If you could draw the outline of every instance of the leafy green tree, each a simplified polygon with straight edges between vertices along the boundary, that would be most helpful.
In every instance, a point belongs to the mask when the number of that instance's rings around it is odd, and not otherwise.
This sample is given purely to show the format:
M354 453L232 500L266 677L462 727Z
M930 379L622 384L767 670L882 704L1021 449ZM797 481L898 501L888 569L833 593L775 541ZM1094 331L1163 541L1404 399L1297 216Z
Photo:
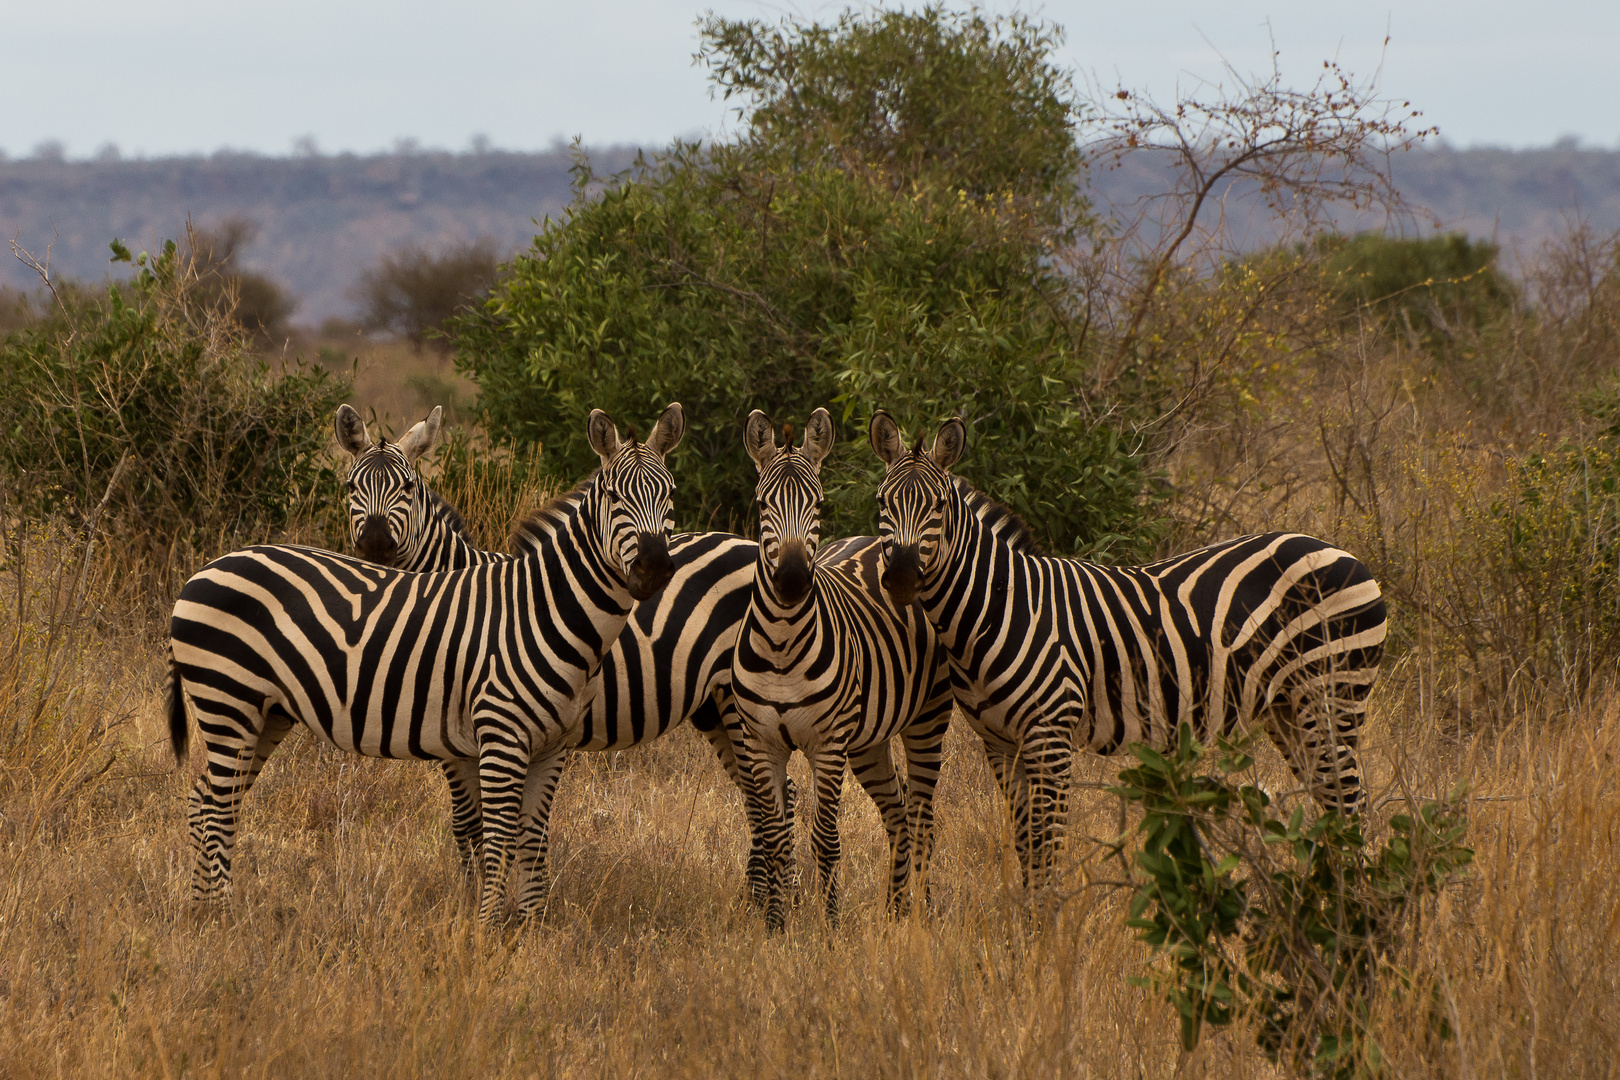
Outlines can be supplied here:
M1054 256L1090 227L1075 129L1081 111L1067 77L1051 61L1059 31L1025 19L954 13L935 6L916 12L846 13L829 25L706 19L699 54L720 93L739 102L738 136L710 145L680 143L613 178L597 178L583 161L576 172L577 197L564 219L548 222L482 307L452 321L459 363L479 380L484 417L497 437L546 445L548 466L562 478L587 470L594 459L578 434L592 406L629 420L681 399L690 417L677 509L684 527L743 527L756 481L739 437L749 410L761 407L778 422L800 422L818 405L833 406L846 445L828 466L828 534L873 531L876 460L864 450L865 424L878 405L928 430L955 412L967 419L974 445L964 472L1031 520L1057 552L1141 551L1156 535L1142 508L1147 471L1122 426L1097 420L1110 405L1087 400L1085 308Z

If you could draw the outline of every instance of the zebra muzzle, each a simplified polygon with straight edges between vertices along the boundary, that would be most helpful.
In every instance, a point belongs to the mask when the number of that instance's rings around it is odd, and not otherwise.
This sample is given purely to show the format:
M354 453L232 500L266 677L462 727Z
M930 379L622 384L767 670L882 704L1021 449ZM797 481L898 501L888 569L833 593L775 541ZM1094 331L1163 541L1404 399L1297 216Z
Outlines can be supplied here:
M633 599L641 601L647 600L660 591L673 576L674 566L668 551L667 539L663 534L642 532L638 536L638 552L627 573L627 587Z
M386 564L391 562L397 551L397 545L393 537L386 516L369 515L364 519L364 524L356 537L355 546L357 554L366 560Z
M885 568L879 581L897 608L904 608L915 602L920 583L920 563L917 545L895 546L888 549Z
M811 559L803 541L791 540L784 543L773 577L773 584L778 597L787 605L801 604L810 593L812 582Z

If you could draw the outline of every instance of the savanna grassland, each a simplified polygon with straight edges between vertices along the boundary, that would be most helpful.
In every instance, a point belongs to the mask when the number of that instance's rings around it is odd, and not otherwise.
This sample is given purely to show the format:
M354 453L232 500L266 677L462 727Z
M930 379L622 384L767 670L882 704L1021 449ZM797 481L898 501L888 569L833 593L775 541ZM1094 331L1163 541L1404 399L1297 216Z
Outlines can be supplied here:
M1341 235L1330 211L1399 198L1363 166L1423 135L1330 65L1313 91L1262 78L1222 99L1159 107L1125 92L1088 104L1052 65L1050 28L934 9L851 15L828 27L705 22L704 54L719 87L750 102L732 143L676 147L616 181L581 170L574 208L422 347L332 333L271 347L235 313L236 285L176 245L138 255L114 245L130 276L104 292L58 284L0 337L0 1076L695 1076L938 1077L1613 1076L1620 1038L1620 281L1620 240L1579 228L1503 269L1495 246L1461 236ZM1266 1057L1255 1011L1205 1025L1191 1050L1166 992L1171 966L1127 924L1146 870L1137 807L1110 791L1127 759L1078 759L1066 843L1048 888L1022 886L1005 809L965 724L947 740L929 910L891 919L882 910L885 838L870 800L845 785L843 919L833 927L806 901L773 936L742 896L747 841L740 798L690 727L634 751L572 759L552 810L553 895L540 918L481 926L452 845L445 780L428 764L347 757L296 729L246 797L229 905L194 906L184 801L202 758L173 762L162 707L168 613L182 582L218 553L265 539L344 546L343 464L331 438L333 409L348 400L397 435L437 404L449 406L449 434L424 469L485 546L500 547L516 514L576 475L588 409L643 422L677 396L693 421L670 460L683 524L744 522L753 484L737 423L754 406L788 422L842 401L828 536L870 519L873 460L860 435L874 406L889 407L910 437L960 410L970 426L963 472L1025 515L1054 552L1143 560L1245 532L1294 528L1328 538L1364 559L1390 603L1387 654L1362 741L1369 860L1426 801L1458 797L1472 859L1449 873L1384 882L1403 907L1365 933L1367 972L1291 1063ZM1075 177L1147 146L1180 184L1145 209L1103 221ZM1228 172L1296 216L1289 243L1239 250L1223 231ZM1282 816L1316 814L1265 742L1240 778L1271 791ZM1304 856L1258 843L1221 873L1258 893ZM869 116L870 88L914 78L891 112ZM1355 1033L1352 1057L1323 1056L1338 1031ZM1249 908L1224 948L1241 965Z
M576 758L559 790L554 819L555 896L536 923L479 927L450 842L445 783L429 765L349 758L296 732L271 762L246 803L235 900L225 912L192 906L183 800L200 757L174 768L161 719L162 631L107 537L91 551L73 530L13 527L0 605L4 618L0 1017L6 1040L0 1076L389 1075L1276 1076L1240 1021L1184 1055L1170 1006L1126 977L1145 974L1151 955L1125 924L1127 870L1102 842L1131 828L1119 799L1104 792L1119 762L1082 759L1059 882L1035 897L1020 887L1003 810L975 742L958 726L947 745L931 913L893 921L881 912L882 828L868 799L854 789L844 799L846 918L834 929L807 903L772 937L741 897L746 843L739 797L690 728L639 751ZM1172 463L1215 477L1171 509L1194 522L1219 495L1230 530L1287 524L1327 533L1366 553L1392 596L1392 647L1363 744L1372 793L1371 836L1411 797L1434 797L1465 781L1473 866L1426 904L1391 946L1419 994L1387 980L1368 1023L1391 1076L1612 1075L1619 957L1620 715L1609 653L1579 672L1578 644L1548 623L1479 645L1466 631L1531 609L1535 566L1499 564L1501 512L1524 482L1501 448L1537 435L1503 419L1488 450L1462 443L1433 413L1478 406L1433 375L1430 355L1375 333L1352 341L1365 365L1323 364L1264 404L1265 428L1210 432ZM1344 499L1329 450L1355 431L1381 518ZM465 496L470 519L496 535L512 512L502 498ZM1422 596L1442 587L1471 595L1483 614L1465 624ZM392 372L436 371L437 358L402 347L383 356ZM1264 748L1255 771L1274 792L1293 788L1277 754ZM1552 372L1519 400L1520 416L1563 395ZM1553 332L1544 316L1499 363L1528 363L1528 336ZM1233 461L1281 478L1288 481L1231 480ZM1435 1036L1430 1001L1441 1001L1450 1038ZM426 403L400 399L397 431ZM1503 598L1492 576L1518 572L1512 595ZM1368 426L1369 403L1396 402Z

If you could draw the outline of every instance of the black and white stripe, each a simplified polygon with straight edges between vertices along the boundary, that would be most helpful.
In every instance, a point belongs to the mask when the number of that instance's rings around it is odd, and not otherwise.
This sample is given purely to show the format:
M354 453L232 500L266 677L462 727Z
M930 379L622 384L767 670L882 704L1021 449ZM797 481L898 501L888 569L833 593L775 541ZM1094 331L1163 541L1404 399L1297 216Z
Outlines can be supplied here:
M803 445L778 447L770 421L757 409L749 418L744 441L759 470L760 536L751 605L737 640L732 670L737 749L764 817L767 858L764 879L750 881L751 891L765 894L767 926L779 927L783 920L783 885L792 849L792 831L784 817L787 758L796 749L804 753L814 777L813 841L828 919L838 917L838 808L846 764L879 807L890 841L891 869L887 900L892 911L904 904L909 880L924 881L932 846L933 799L952 702L948 672L931 627L918 605L891 606L879 583L876 538L859 538L820 550L821 464L833 444L833 425L825 409L817 409L807 426ZM906 752L906 783L896 776L889 743L900 735Z
M241 801L271 752L296 722L343 749L372 756L476 760L484 842L480 918L491 918L513 862L521 883L519 911L533 912L547 892L546 854L549 805L587 681L625 625L633 600L647 599L665 585L673 570L667 549L673 482L662 461L685 431L682 409L671 404L645 444L621 440L605 413L592 412L588 433L603 467L581 487L538 510L529 527L529 548L523 556L452 571L412 574L321 551L287 546L254 547L216 559L184 585L172 616L170 734L178 757L189 740L184 701L190 699L207 749L207 764L191 795L190 825L197 856L192 893L200 900L229 895L231 859Z
M380 435L371 443L363 419L346 403L337 410L335 428L339 445L352 456L347 478L351 543L360 557L412 573L465 568L502 557L475 547L467 533L461 515L420 480L413 465L432 447L441 425L443 406L436 407L394 444Z
M1072 754L1084 747L1107 754L1135 741L1163 749L1184 722L1204 741L1261 722L1313 797L1323 807L1353 813L1362 797L1355 749L1387 633L1385 604L1370 571L1352 555L1307 535L1280 533L1243 537L1147 566L1118 568L1036 554L1027 528L1014 514L948 471L965 449L965 426L956 418L942 426L931 449L905 449L893 419L880 410L871 421L871 444L888 469L878 492L886 586L897 604L919 598L948 653L956 699L983 742L993 770L1014 811L1018 851L1027 875L1038 882L1049 865Z
M669 584L655 597L637 606L591 682L589 707L572 718L567 741L573 749L616 752L651 741L689 718L710 742L724 770L744 794L749 813L750 874L763 873L760 832L721 712L728 706L732 649L751 595L757 545L731 533L700 533L672 535L668 548L674 569ZM358 414L346 404L337 411L336 426L340 444L354 456L348 483L351 535L361 555L403 569L431 572L515 557L475 548L464 534L461 516L420 478L414 467L438 434L439 407L395 445L380 437L373 445ZM453 832L464 863L471 866L479 840L477 772L468 761L443 762L451 795ZM512 541L520 552L532 543L521 527Z

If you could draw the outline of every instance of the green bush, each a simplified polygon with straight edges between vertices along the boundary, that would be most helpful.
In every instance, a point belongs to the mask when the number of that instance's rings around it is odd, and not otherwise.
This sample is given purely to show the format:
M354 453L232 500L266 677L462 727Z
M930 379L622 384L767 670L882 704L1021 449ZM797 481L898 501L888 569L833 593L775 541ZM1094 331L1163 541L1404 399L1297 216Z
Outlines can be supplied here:
M1285 822L1274 815L1266 792L1202 771L1206 751L1183 724L1176 745L1166 756L1138 743L1128 748L1138 761L1110 790L1144 810L1135 862L1143 875L1130 906L1129 924L1166 964L1155 976L1132 981L1158 987L1179 1013L1183 1048L1195 1049L1204 1025L1224 1026L1241 1016L1253 1023L1258 1044L1269 1057L1304 1073L1343 1078L1382 1074L1380 1054L1367 1026L1376 992L1389 979L1408 990L1414 979L1390 959L1422 898L1432 895L1471 862L1462 789L1389 819L1390 839L1369 858L1360 822L1327 812L1308 824L1300 807ZM1241 747L1222 741L1216 763L1222 773L1237 773L1253 764ZM1430 1027L1442 1039L1450 1034L1440 1011L1430 1008Z
M1453 340L1459 332L1484 329L1506 314L1515 300L1515 287L1498 266L1499 246L1487 240L1471 241L1461 232L1426 238L1389 237L1379 233L1364 233L1349 237L1327 234L1315 243L1343 312L1370 315L1385 329L1413 334L1431 349Z
M134 258L115 240L115 259L138 264L134 280L111 286L99 297L87 291L65 293L55 313L0 344L0 372L8 391L0 400L0 481L10 514L80 521L105 502L103 523L134 570L143 566L165 584L193 560L242 543L261 540L298 523L338 539L343 522L329 447L331 412L349 395L349 382L318 367L292 367L278 374L250 353L250 334L220 310L194 262L181 258L172 240L156 257Z
M968 420L973 448L964 473L1030 519L1051 549L1064 553L1141 552L1157 535L1140 497L1150 477L1117 415L1086 397L1084 308L1052 256L1087 226L1072 90L1050 58L1056 32L1019 18L993 19L930 9L843 15L831 26L707 20L700 53L721 92L745 101L743 133L718 145L678 144L603 184L581 163L575 202L562 221L549 221L480 309L452 321L458 363L481 384L480 407L493 436L523 444L547 441L545 466L562 480L595 463L582 435L593 406L631 424L680 399L690 417L676 506L683 528L741 528L748 520L756 473L739 442L747 413L761 407L776 421L800 423L818 405L832 406L844 445L827 466L829 535L874 531L876 460L864 449L866 421L880 405L921 430L956 412Z

